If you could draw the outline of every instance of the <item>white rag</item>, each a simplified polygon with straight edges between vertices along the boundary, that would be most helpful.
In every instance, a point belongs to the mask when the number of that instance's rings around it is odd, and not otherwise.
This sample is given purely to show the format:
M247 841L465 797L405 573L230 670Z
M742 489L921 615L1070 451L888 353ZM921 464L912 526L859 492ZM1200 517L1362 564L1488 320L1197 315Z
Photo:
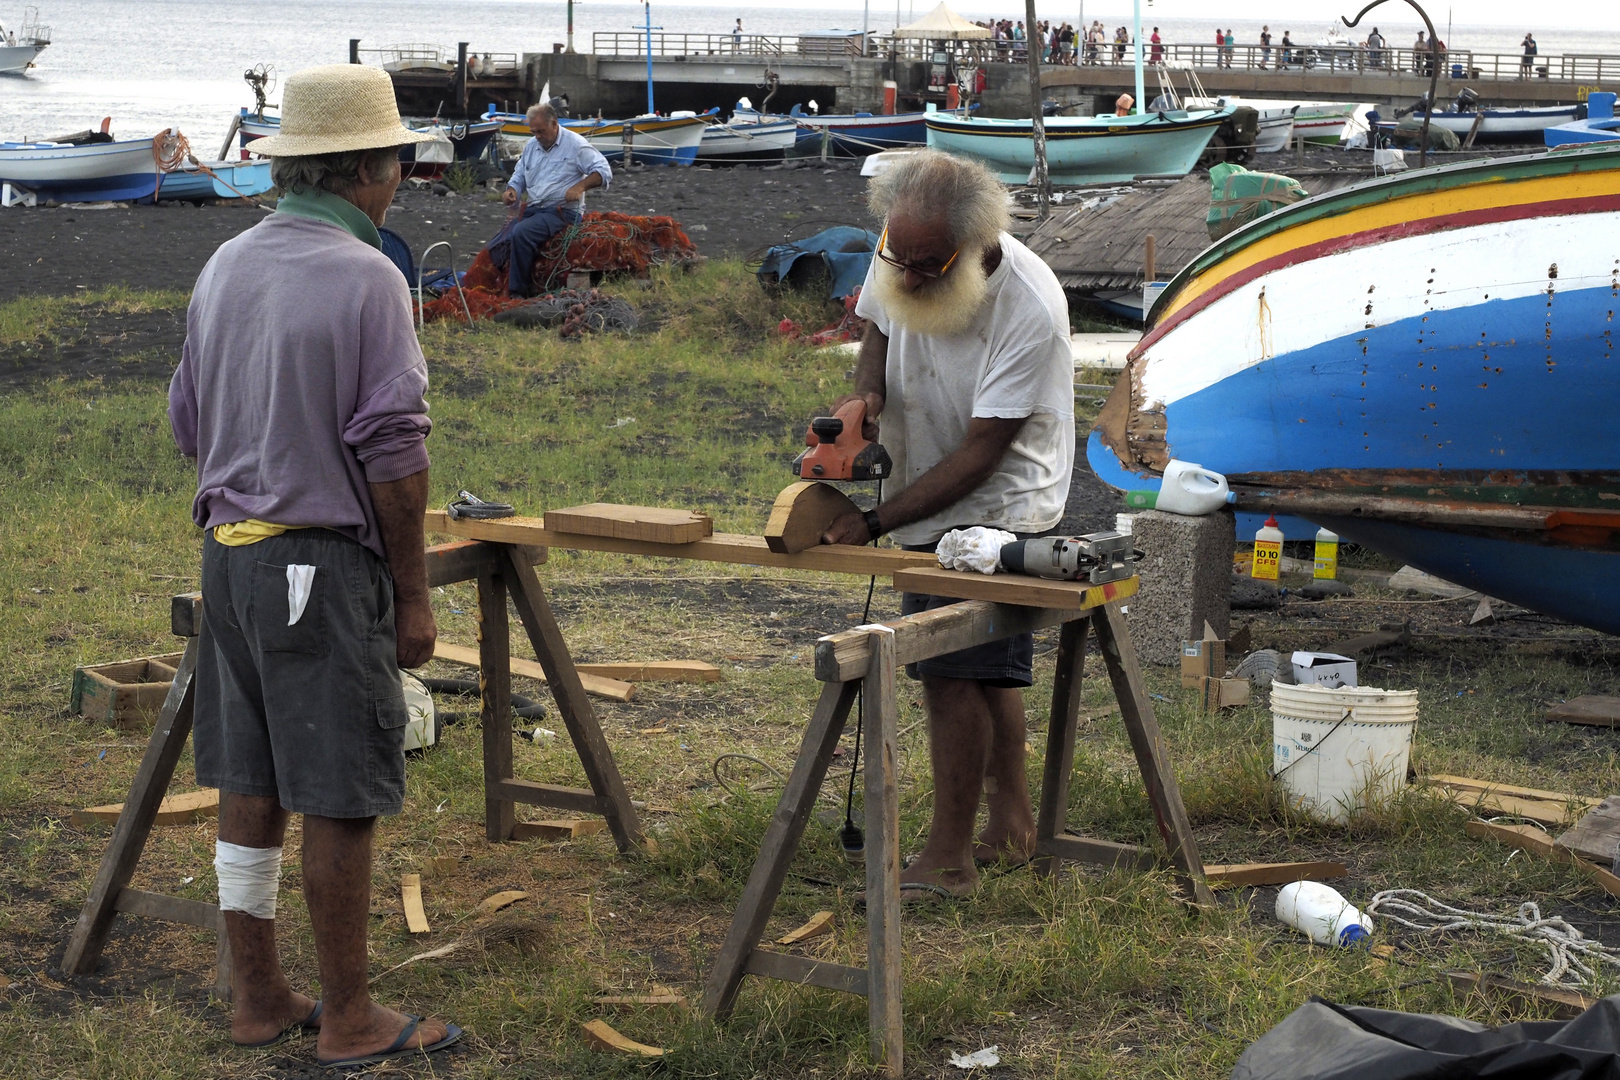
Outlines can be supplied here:
M316 569L315 565L301 564L291 564L286 567L288 587L289 626L296 624L304 612L311 590Z
M966 1055L961 1055L953 1051L950 1055L949 1064L961 1069L968 1070L979 1068L990 1069L1000 1064L999 1045L993 1045Z
M936 555L942 568L964 571L976 571L988 575L996 573L999 566L999 552L1004 545L1016 541L1016 535L1007 531L986 527L974 527L948 531L937 544Z

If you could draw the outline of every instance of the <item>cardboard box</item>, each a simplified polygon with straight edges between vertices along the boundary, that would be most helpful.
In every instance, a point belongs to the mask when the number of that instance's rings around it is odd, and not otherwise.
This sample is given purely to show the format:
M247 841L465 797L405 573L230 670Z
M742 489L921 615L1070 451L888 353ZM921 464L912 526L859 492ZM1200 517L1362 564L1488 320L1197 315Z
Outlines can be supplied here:
M1183 688L1199 688L1206 678L1218 679L1226 674L1225 642L1215 635L1212 627L1206 621L1203 640L1183 641L1181 662L1182 684Z
M1296 651L1290 656L1295 682L1301 685L1320 685L1330 688L1345 686L1357 687L1357 665L1352 658L1338 654L1319 652Z
M1251 700L1251 686L1247 678L1204 678L1201 685L1204 711L1214 712L1221 708L1240 706L1249 704Z

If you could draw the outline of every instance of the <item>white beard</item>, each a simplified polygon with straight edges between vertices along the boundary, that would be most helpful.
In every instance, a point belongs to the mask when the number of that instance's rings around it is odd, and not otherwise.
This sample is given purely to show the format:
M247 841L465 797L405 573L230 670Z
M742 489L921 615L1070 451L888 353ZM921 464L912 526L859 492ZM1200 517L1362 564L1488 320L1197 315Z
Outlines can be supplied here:
M904 272L876 259L873 288L876 299L892 322L905 330L927 336L949 337L964 331L978 315L988 295L988 276L984 270L982 258L964 253L944 277L931 281L916 291L907 291L904 286Z

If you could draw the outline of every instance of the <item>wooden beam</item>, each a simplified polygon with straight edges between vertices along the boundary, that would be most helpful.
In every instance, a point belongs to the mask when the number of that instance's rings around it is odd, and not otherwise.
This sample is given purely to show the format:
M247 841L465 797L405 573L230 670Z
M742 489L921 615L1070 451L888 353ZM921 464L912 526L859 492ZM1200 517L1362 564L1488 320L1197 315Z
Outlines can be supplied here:
M858 512L858 508L844 492L830 484L814 481L799 481L784 489L776 498L763 534L769 549L775 553L792 554L820 545L822 536L835 519L846 514Z
M546 528L557 532L645 541L662 544L686 544L713 535L713 524L708 515L688 510L601 503L594 503L575 507L549 510L542 519Z
M1493 814L1511 815L1553 826L1566 825L1599 804L1600 800L1535 789L1521 788L1458 777L1428 776L1419 779L1425 785L1439 789L1452 801L1462 806Z
M604 804L602 798L591 790L546 784L508 777L495 784L492 790L502 799L527 804L593 814L603 813Z
M1333 862L1318 861L1314 862L1300 862L1205 865L1205 877L1213 887L1242 887L1291 883L1297 881L1321 881L1349 876L1345 864Z
M1474 820L1466 823L1465 830L1469 836L1480 839L1489 839L1549 860L1571 866L1589 873L1601 888L1613 896L1620 897L1620 879L1609 870L1589 862L1564 848L1559 847L1542 831L1530 825L1501 825Z
M1036 867L1042 875L1054 872L1061 856L1057 851L1041 849L1064 830L1069 802L1069 781L1072 774L1074 747L1080 702L1088 621L1080 620L1062 625L1055 665L1053 696L1049 714L1047 748L1043 762L1042 786L1036 821Z
M626 702L632 699L635 689L631 682L580 673L580 681L586 693L612 700ZM434 659L480 668L480 651L440 641L435 643ZM546 672L538 662L512 656L509 660L509 672L513 674L546 682Z
M995 604L984 601L965 601L880 624L895 630L896 663L903 665L975 645L1049 627L1077 617L1075 613L1042 608ZM864 630L854 629L819 638L815 648L815 677L822 682L845 682L862 677L869 662L869 636Z
M1075 612L1089 610L1136 594L1140 579L1135 576L1099 586L1080 581L1054 581L1020 574L1000 573L992 575L944 569L937 566L904 569L894 572L893 587L899 591Z
M480 715L485 798L486 838L493 843L510 839L515 823L515 805L510 794L502 795L499 788L513 776L513 745L510 696L511 671L508 665L510 653L510 628L507 607L507 589L505 574L493 566L478 575L478 652L481 699Z
M218 813L220 794L218 788L205 788L199 790L165 797L161 800L153 821L154 826L185 824L207 817L215 817ZM98 823L116 824L124 808L123 802L73 811L70 819L72 824L82 826Z
M1555 1019L1574 1019L1599 1001L1572 989L1525 984L1492 975L1454 970L1442 972L1455 988L1484 997L1492 997L1520 1007L1533 1006L1547 1007Z
M1522 798L1564 803L1572 802L1588 809L1594 808L1604 800L1598 798L1508 784L1492 781L1445 774L1431 774L1419 778L1419 782L1466 790L1497 793Z
M801 985L810 985L863 996L868 994L869 977L867 969L853 967L815 960L801 956L755 949L748 955L744 968L746 973Z
M114 906L118 912L190 925L223 932L223 917L216 905L204 902L125 887L120 891Z
M867 746L864 773L866 884L868 956L869 1051L872 1064L882 1075L897 1080L903 1076L902 986L901 981L902 943L900 892L901 861L898 810L898 718L895 631L885 627L868 627L870 664L861 684Z
M665 660L636 662L576 663L576 669L582 674L610 680L621 680L629 683L654 682L710 683L722 681L722 670L714 665L698 660Z
M938 565L932 553L851 545L823 545L794 554L772 553L762 536L720 533L687 544L661 544L648 541L562 533L546 529L541 519L520 517L484 520L462 518L453 521L442 511L427 511L425 527L431 532L502 543L579 550L593 550L711 562L730 563L867 576L891 576L897 568Z
M1161 863L1151 850L1140 846L1080 837L1067 834L1061 834L1037 841L1037 854L1099 866L1132 868L1145 871L1159 868Z

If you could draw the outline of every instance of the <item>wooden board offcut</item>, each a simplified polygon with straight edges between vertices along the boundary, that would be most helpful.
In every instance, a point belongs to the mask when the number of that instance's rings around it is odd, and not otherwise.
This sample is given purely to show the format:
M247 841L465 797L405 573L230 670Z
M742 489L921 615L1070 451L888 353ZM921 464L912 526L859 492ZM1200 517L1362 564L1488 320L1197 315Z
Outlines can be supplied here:
M582 1025L582 1031L588 1044L596 1049L653 1058L662 1057L667 1053L664 1049L640 1043L623 1035L599 1018Z
M626 703L633 697L635 687L628 682L580 672L581 684L587 694ZM478 649L454 645L440 641L435 643L434 658L445 661L479 668ZM511 656L509 663L512 674L535 679L543 683L547 681L543 667L536 661Z
M1612 796L1587 813L1570 829L1558 837L1555 843L1578 856L1603 864L1613 864L1620 849L1620 797Z
M1546 715L1547 722L1561 722L1581 725L1611 727L1620 726L1620 697L1597 695L1585 695L1569 700L1553 707Z
M1081 581L1057 581L1017 574L984 575L979 573L948 570L936 566L929 568L912 568L896 570L894 574L894 588L899 591L1060 610L1087 610L1134 595L1139 587L1139 577L1132 577L1102 585L1094 585Z
M1463 971L1445 971L1444 976L1458 989L1523 1007L1532 1003L1550 1007L1550 1011L1555 1019L1573 1019L1598 1001L1577 991L1559 987L1539 986L1521 983L1495 976Z
M721 668L706 662L694 660L663 660L595 663L577 663L576 668L581 674L633 683L654 682L711 683L722 681Z
M1536 856L1575 867L1590 873L1600 887L1613 896L1620 897L1620 879L1609 870L1594 864L1557 845L1541 830L1529 825L1501 825L1475 820L1467 822L1465 828L1468 835L1480 839L1488 839L1514 847Z
M832 911L825 910L817 912L805 923L777 939L778 945L792 945L801 941L831 933L833 929L834 915Z
M799 481L784 489L775 500L763 535L770 550L779 553L796 553L821 544L821 537L834 519L859 510L845 493L829 484L816 481Z
M217 817L220 797L218 788L207 788L166 797L161 801L154 825L176 825L189 823L205 817ZM115 825L123 810L123 803L119 803L74 810L70 818L72 825L83 826L98 822Z
M423 905L421 878L419 874L409 873L401 876L401 899L409 932L413 934L428 933L430 929Z
M1568 824L1597 805L1601 800L1567 793L1522 787L1465 777L1436 774L1420 778L1420 783L1440 789L1451 800L1462 806L1492 814L1517 816L1546 825L1559 826Z
M1204 865L1205 876L1211 887L1241 887L1291 883L1297 881L1324 881L1348 876L1348 869L1343 863L1318 861L1305 862Z
M689 510L596 503L547 511L543 520L547 529L560 532L671 544L686 544L711 536L713 532L713 521L708 515Z
M513 840L543 839L548 840L563 840L598 834L605 831L607 827L606 821L601 819L550 819L532 822L519 822L514 826Z

